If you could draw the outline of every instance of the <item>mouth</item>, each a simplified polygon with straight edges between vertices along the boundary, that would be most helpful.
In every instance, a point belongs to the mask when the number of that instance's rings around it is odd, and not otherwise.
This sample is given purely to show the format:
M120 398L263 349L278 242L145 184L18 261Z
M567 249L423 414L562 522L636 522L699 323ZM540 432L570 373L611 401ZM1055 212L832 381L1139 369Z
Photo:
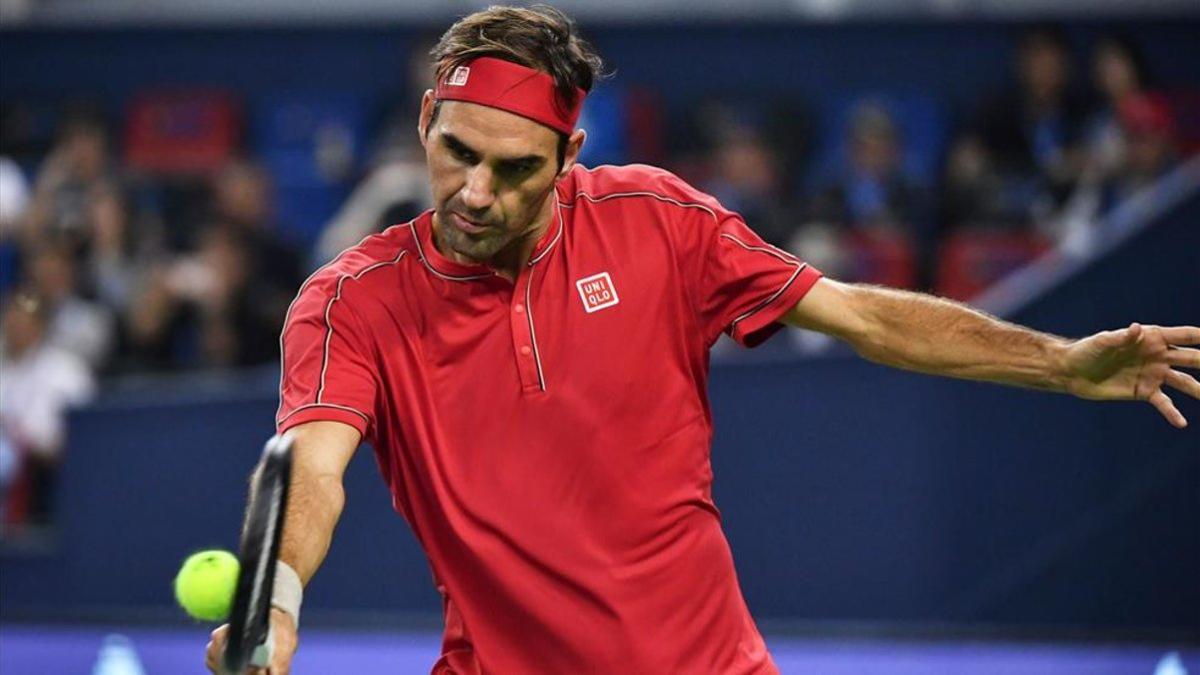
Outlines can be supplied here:
M469 220L455 212L450 212L450 219L453 225L461 231L467 234L475 235L483 233L490 229L489 226Z

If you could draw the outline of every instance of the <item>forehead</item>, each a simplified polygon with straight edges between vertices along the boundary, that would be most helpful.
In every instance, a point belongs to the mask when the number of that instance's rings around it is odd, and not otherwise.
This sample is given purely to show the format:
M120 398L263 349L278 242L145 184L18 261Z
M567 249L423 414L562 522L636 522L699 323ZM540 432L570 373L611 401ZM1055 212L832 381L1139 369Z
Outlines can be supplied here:
M506 111L473 103L460 101L443 101L435 125L434 132L451 134L474 150L483 154L504 157L517 157L535 154L547 156L553 155L557 144L557 136L554 131L536 122Z

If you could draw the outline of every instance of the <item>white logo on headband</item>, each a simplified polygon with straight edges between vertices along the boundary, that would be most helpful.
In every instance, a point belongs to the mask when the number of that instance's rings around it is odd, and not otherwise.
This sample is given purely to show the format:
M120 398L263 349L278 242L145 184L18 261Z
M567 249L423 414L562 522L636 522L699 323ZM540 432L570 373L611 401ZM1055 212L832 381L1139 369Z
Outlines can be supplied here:
M470 72L470 68L466 66L460 66L455 68L455 69L447 80L447 85L452 86L466 86Z

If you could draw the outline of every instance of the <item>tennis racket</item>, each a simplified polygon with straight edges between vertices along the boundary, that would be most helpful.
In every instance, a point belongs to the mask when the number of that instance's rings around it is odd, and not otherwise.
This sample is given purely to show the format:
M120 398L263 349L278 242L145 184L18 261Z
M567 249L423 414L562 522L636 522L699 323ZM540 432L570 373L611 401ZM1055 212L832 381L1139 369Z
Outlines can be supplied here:
M228 673L240 675L249 667L266 667L271 657L270 612L276 565L284 522L285 508L290 479L292 441L290 435L277 436L267 441L250 489L246 518L240 541L240 572L229 622L228 640L224 656L224 667Z

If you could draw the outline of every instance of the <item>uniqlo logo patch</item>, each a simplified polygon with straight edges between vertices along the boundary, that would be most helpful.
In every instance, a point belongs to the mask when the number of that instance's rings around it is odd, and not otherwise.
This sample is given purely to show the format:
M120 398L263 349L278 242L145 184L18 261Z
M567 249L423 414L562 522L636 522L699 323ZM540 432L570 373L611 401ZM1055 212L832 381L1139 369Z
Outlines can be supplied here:
M576 283L585 311L591 313L618 304L619 300L615 287L608 272L604 272L579 280Z
M460 66L455 69L447 80L447 84L451 86L466 86L469 76L470 68L466 66Z

